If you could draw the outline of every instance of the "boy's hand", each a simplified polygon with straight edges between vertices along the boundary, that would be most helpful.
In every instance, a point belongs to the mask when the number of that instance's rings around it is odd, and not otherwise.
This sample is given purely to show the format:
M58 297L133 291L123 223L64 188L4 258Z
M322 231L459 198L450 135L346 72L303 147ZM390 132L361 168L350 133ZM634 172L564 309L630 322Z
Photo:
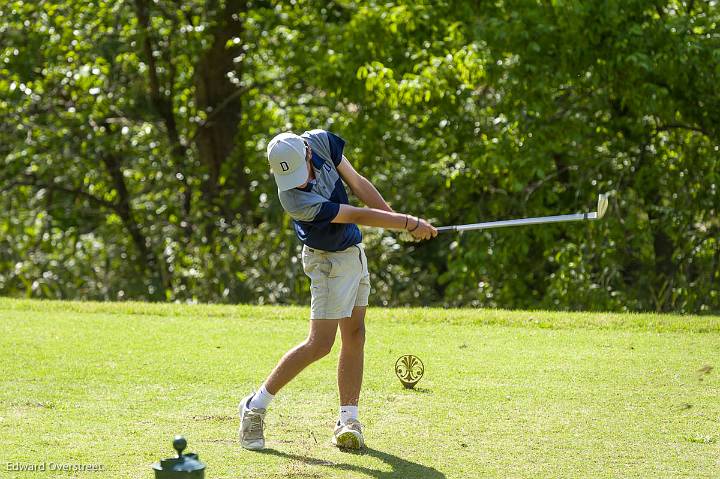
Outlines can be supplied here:
M436 228L430 224L427 220L418 217L413 220L411 217L408 227L408 231L412 236L416 240L427 240L436 237L438 233Z

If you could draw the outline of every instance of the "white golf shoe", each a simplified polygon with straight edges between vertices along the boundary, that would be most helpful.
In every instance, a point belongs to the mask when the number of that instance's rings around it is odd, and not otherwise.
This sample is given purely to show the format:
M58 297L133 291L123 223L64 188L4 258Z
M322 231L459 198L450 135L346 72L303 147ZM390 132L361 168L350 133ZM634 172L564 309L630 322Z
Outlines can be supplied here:
M332 440L333 445L340 448L353 449L359 449L364 447L364 440L362 432L362 424L355 419L349 419L345 424L337 423Z
M239 430L239 434L242 447L251 450L258 450L263 449L265 444L264 433L264 420L266 409L256 408L250 408L249 403L254 394L251 394L242 400L239 406L239 413L241 422Z

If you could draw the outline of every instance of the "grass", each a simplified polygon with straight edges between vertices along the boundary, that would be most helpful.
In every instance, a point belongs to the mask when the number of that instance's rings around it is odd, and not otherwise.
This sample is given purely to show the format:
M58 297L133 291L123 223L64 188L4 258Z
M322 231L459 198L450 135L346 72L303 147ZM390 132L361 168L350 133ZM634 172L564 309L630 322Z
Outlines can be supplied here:
M622 477L720 477L720 318L713 317L425 309L370 309L367 320L366 370L360 409L369 448L361 455L335 450L328 441L337 412L335 373L337 350L305 371L275 398L267 418L267 452L246 452L237 443L237 400L259 385L281 355L306 335L308 308L107 303L53 302L0 299L0 347L3 373L0 380L0 477L81 477L152 478L151 463L171 455L171 436L181 432L207 465L207 478L315 478ZM393 363L401 354L415 354L425 361L426 373L415 391L404 390L394 376ZM8 464L100 464L101 472L8 472Z

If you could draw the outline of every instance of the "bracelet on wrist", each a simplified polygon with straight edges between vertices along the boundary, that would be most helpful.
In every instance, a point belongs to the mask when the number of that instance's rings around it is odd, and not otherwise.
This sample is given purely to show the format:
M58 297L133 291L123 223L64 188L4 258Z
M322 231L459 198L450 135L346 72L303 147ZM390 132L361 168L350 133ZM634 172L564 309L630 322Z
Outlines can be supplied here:
M417 222L414 228L409 230L408 231L408 232L412 232L418 229L420 224L420 219L418 215L417 220Z
M406 213L405 218L405 225L403 229L407 230L408 222L408 216Z

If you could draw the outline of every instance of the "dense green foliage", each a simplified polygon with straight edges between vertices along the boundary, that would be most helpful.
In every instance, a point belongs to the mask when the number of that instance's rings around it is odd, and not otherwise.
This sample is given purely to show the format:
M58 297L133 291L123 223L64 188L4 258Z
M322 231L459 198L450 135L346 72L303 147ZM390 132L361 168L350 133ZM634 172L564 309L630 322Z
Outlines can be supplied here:
M403 242L395 233L365 230L377 303L701 312L720 311L719 145L720 9L715 1L423 1L369 2L198 0L3 1L0 16L0 294L55 298L190 300L209 302L293 303L308 301L308 285L298 260L298 244L278 201L264 153L267 140L279 131L327 128L347 139L346 155L359 171L373 181L395 210L424 215L439 225L590 210L599 192L615 190L607 221L471 233L416 245Z

